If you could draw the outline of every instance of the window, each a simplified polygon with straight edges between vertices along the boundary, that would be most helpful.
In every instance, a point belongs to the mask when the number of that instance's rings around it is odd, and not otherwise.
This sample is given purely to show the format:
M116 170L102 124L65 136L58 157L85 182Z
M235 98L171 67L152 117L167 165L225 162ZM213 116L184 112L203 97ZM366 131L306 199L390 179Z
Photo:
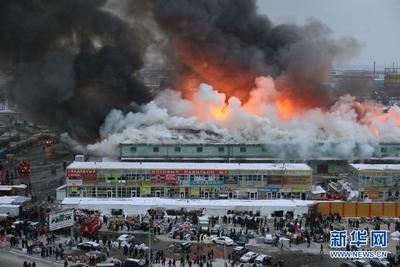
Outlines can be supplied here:
M175 152L181 152L181 147L175 147Z
M159 147L157 146L158 147L153 147L153 152L159 152Z
M135 146L133 146L130 148L131 152L134 152L134 154L137 150Z
M223 147L219 147L218 150L220 152L224 152L225 148Z
M243 152L241 153L246 152L246 147L240 147L240 152Z
M203 147L199 146L198 148L197 146L197 152L202 152L203 151Z

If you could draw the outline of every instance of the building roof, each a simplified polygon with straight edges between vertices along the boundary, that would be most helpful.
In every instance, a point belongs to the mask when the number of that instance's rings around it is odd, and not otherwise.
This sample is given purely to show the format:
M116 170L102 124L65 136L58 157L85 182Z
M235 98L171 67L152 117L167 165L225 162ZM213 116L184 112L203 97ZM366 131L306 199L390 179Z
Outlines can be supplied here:
M228 207L244 207L255 206L264 207L268 206L277 207L286 207L309 206L315 204L315 201L290 199L268 200L252 200L234 199L220 200L198 199L178 199L162 198L148 197L126 198L86 198L70 197L64 199L61 204L64 205L70 205L89 204L109 206L116 205L122 205L126 204L134 206L151 206L168 207L172 208L176 206L180 207L181 206L189 208L197 207L195 208Z
M73 161L66 169L157 169L174 170L178 169L191 170L285 170L308 171L312 170L307 164L299 163L227 163L201 162L197 163L189 162L83 162Z
M0 204L4 205L8 204L12 205L13 204L21 204L27 201L28 201L32 200L28 197L22 196L1 196L0 199Z
M400 171L400 164L351 164L349 165L359 171Z

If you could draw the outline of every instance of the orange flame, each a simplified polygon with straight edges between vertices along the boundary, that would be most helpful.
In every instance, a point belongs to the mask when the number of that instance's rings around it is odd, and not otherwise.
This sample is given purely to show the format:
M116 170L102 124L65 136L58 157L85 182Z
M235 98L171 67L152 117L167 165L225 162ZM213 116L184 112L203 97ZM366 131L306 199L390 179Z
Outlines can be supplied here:
M215 108L211 110L211 113L215 119L220 120L221 120L227 117L228 113L225 108L226 108L226 104L223 108Z
M278 109L278 116L282 119L287 120L292 118L294 114L295 110L294 104L292 100L286 97L283 98L276 101L276 105Z

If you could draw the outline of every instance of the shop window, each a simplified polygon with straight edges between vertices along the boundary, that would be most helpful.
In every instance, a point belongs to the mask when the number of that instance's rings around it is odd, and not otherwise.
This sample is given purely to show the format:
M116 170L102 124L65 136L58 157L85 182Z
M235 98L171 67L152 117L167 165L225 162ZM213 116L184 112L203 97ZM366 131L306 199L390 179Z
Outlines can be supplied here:
M196 148L197 152L200 152L198 153L203 152L203 147L200 146Z
M158 153L159 152L159 148L160 147L156 146L154 147L153 148L153 152Z
M130 148L131 152L136 153L137 152L137 148L134 146L133 146Z
M246 151L246 147L240 147L240 151L241 153L245 153Z
M220 152L224 152L225 148L223 147L219 147L218 150Z
M175 152L181 152L181 147L175 147Z

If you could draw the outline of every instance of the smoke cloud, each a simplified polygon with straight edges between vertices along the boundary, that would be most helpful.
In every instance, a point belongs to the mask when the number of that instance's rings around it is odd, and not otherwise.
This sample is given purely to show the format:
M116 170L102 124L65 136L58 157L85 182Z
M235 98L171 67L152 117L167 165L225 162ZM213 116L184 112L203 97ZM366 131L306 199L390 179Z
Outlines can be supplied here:
M329 85L329 72L334 64L348 59L358 52L359 44L352 38L332 39L330 30L318 21L310 20L304 25L275 25L264 15L258 14L255 0L203 0L199 1L177 0L130 1L102 0L33 0L29 1L8 0L0 2L0 30L2 37L0 44L0 65L9 64L13 69L14 77L9 95L17 105L36 120L62 132L67 132L66 139L71 138L85 144L99 141L87 147L90 152L101 155L117 156L119 142L232 142L268 144L271 154L286 158L306 158L324 156L347 158L365 158L377 153L378 143L384 141L400 141L400 120L399 109L395 107L386 112L382 106L367 102L359 103L345 91L336 89ZM162 86L158 92L150 92L139 79L141 71L157 67L173 70L168 86Z
M0 46L0 60L14 68L14 81L11 87L10 98L23 110L35 120L48 125L62 132L66 131L73 137L82 141L93 141L98 135L98 130L108 112L113 108L129 110L131 101L140 104L151 101L151 94L134 78L134 73L143 66L142 59L151 36L146 29L126 22L114 14L104 9L105 1L90 0L86 1L72 0L53 1L49 0L15 1L11 0L0 2L0 31L2 35Z
M195 89L202 82L206 82L215 86L217 90L224 92L228 97L237 95L243 102L248 98L256 77L269 75L277 79L277 89L284 92L287 97L295 98L299 106L308 107L330 106L337 98L333 89L325 86L333 61L339 62L349 58L357 52L359 45L354 38L343 38L339 40L335 40L330 37L330 30L320 22L311 19L305 26L287 25L273 25L266 16L258 14L255 1L244 1L240 0L226 1L207 0L203 1L169 0L159 0L154 6L154 16L159 25L167 34L172 44L179 54L184 66L192 72L191 78L198 81L194 85Z
M152 143L258 143L265 144L268 151L272 156L288 159L306 159L324 157L331 157L349 159L364 159L379 154L379 142L394 142L400 135L399 121L400 109L396 106L387 113L383 113L383 107L372 103L359 103L363 108L363 123L359 122L359 113L353 108L354 98L348 95L342 97L327 111L318 108L309 110L289 120L282 120L279 116L279 111L276 105L264 100L279 97L280 92L276 89L274 81L271 77L259 77L256 82L256 87L252 89L248 102L242 104L237 97L232 97L227 100L224 94L216 92L212 87L203 83L191 101L183 98L181 93L173 90L166 90L162 92L152 101L142 107L142 112L125 114L118 110L113 110L107 117L101 129L102 141L96 144L89 145L88 149L91 153L117 157L119 152L118 145L123 142ZM223 109L224 117L213 116L214 111ZM252 108L256 104L258 114L254 114Z

